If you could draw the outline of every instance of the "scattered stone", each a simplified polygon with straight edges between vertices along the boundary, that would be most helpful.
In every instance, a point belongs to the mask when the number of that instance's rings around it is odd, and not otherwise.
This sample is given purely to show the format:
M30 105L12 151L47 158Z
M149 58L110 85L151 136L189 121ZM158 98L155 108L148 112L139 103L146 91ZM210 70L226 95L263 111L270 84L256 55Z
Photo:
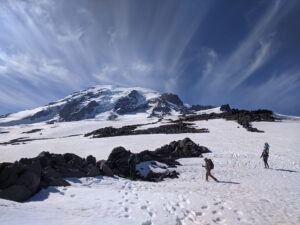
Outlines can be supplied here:
M0 145L11 145L26 144L28 142L38 140L44 140L53 139L51 138L39 138L31 139L27 137L22 137L14 139L13 139L9 141L5 142L1 142Z
M22 132L22 134L27 134L39 132L43 129L33 129L31 130L26 132Z

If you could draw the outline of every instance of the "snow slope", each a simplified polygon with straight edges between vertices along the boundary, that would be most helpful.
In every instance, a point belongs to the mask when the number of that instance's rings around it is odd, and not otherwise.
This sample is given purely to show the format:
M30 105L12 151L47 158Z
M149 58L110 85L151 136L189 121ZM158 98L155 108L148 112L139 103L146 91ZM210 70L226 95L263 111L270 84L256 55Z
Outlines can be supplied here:
M280 122L257 122L252 125L266 133L254 133L248 132L233 121L218 120L200 121L195 123L197 127L209 129L210 133L161 135L156 134L93 139L83 137L84 133L109 125L117 127L130 124L155 122L155 119L146 120L142 118L125 117L123 121L83 121L46 125L42 123L38 124L7 127L0 127L0 132L10 132L0 134L1 142L24 136L32 138L54 138L45 140L38 140L19 145L0 145L0 162L17 160L23 157L33 157L42 151L49 151L55 153L73 152L83 157L92 154L98 159L106 159L113 148L121 145L135 152L147 149L152 150L170 142L188 137L197 143L208 147L213 152L205 155L212 158L215 164L214 175L222 182L218 183L205 181L204 177L203 158L179 159L182 165L176 169L180 174L179 179L171 179L158 183L154 183L126 180L122 178L113 178L103 177L76 179L70 177L71 187L51 187L40 192L27 202L22 204L0 199L0 224L134 224L141 225L160 224L164 225L187 224L300 224L300 154L299 150L300 142L300 120L284 120ZM271 169L267 170L263 168L263 161L259 158L265 141L271 145L269 162ZM26 134L21 132L42 128L41 132Z

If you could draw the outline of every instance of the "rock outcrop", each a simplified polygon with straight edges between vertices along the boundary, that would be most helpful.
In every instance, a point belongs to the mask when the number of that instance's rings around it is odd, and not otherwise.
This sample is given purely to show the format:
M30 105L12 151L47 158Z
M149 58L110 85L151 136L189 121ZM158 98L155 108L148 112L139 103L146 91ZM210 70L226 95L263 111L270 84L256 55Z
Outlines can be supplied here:
M219 119L223 119L236 121L246 129L251 132L265 132L257 129L258 128L253 128L251 122L255 122L264 121L271 122L275 121L275 117L273 116L273 112L269 110L259 110L251 111L234 109L230 109L230 111L221 113L215 113L196 115L191 115L179 120L179 121L188 122L198 121L202 120ZM230 106L229 108L224 107L228 109L225 110L229 110Z
M190 157L201 157L202 154L210 152L206 147L197 145L193 141L188 138L178 141L174 141L169 144L163 146L153 151L146 150L136 154L134 154L138 162L136 163L147 161L155 161L160 162L165 164L169 167L175 167L180 164L175 159ZM112 170L114 174L123 177L130 177L129 168L129 157L132 153L128 150L123 147L118 147L113 149L112 153L108 156L107 164ZM157 176L152 173L146 178L140 176L139 179L145 180L152 181L156 180ZM172 173L165 173L159 175L161 181L163 178L172 177L175 175Z
M174 141L153 151L146 150L136 154L134 154L122 147L118 147L113 149L107 160L102 160L98 161L91 155L86 158L82 158L72 153L60 154L54 154L47 152L41 152L36 158L24 158L13 163L0 163L0 198L6 199L19 202L24 202L40 190L49 186L66 186L71 185L63 178L72 177L92 177L102 175L111 177L115 175L130 179L130 173L129 158L132 153L137 160L135 164L143 163L143 166L148 165L150 167L160 167L166 169L163 171L156 172L149 169L150 172L146 174L137 173L136 178L140 180L149 181L161 181L165 178L177 178L179 174L174 170L167 169L180 165L175 159L186 157L201 157L203 153L210 152L207 148L196 144L188 138L183 139L185 140ZM163 165L158 164L163 162Z
M156 127L145 129L137 129L137 128L142 125L134 125L124 126L120 128L108 127L101 128L91 132L84 135L86 137L99 138L117 136L131 135L146 134L167 134L188 133L206 133L210 132L207 129L203 128L200 129L194 128L192 123L187 123L180 121L175 123L163 125Z
M23 158L17 162L13 163L0 163L0 198L21 202L25 201L37 192L42 188L46 188L49 186L67 186L70 184L64 180L64 178L71 177L82 177L97 176L101 174L99 169L96 164L96 159L92 156L88 156L87 159L82 158L74 154L68 153L62 155L60 154L52 154L48 152L42 152L37 157L29 159Z

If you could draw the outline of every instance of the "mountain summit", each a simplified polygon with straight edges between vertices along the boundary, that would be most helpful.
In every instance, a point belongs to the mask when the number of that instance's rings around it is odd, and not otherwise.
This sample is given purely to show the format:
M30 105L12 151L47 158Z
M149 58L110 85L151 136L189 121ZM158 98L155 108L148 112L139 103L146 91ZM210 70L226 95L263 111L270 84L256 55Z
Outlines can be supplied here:
M160 117L174 113L184 113L188 111L188 109L177 95L170 93L166 93L162 94L152 90L137 87L133 88L129 88L110 86L95 86L72 94L60 100L52 102L45 106L30 110L23 111L16 113L3 116L0 120L0 125L12 125L41 122L46 122L50 123L54 122L75 121L86 119L99 119L112 120L116 119L120 116L128 114L144 113L148 117Z

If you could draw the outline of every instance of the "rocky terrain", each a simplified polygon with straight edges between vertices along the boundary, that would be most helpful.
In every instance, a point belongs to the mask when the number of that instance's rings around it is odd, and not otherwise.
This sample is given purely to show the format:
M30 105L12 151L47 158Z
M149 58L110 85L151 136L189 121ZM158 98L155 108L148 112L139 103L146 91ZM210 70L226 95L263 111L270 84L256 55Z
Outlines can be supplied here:
M133 135L146 134L168 134L189 133L205 133L209 132L208 129L202 128L201 129L192 127L193 123L188 123L178 122L176 123L168 124L146 129L139 129L137 130L138 127L143 125L136 125L124 126L120 128L109 127L101 128L83 135L86 137L92 136L90 137L94 138L112 137L115 136Z
M71 185L63 178L71 177L82 178L80 177L108 176L112 176L116 175L120 177L129 178L130 176L128 159L132 152L122 147L118 147L113 149L107 160L98 160L90 154L87 158L82 158L77 155L72 153L56 154L45 152L40 153L36 158L23 158L13 163L9 163L5 162L0 164L0 198L11 200L19 202L24 202L42 189L51 186L67 186ZM167 167L175 167L180 164L175 160L180 158L191 157L201 157L203 153L208 153L209 151L206 147L200 146L196 144L187 137L183 140L179 141L174 141L153 151L146 150L134 155L138 160L137 167L139 163L148 162L152 165L158 162L165 164L164 172L154 172L150 170L146 176L142 176L137 170L136 176L138 180L153 181L161 181L165 178L178 178L178 172L168 170Z
M190 122L203 120L218 119L223 119L236 121L239 124L246 129L251 132L265 132L255 128L253 128L251 123L254 122L266 121L269 122L273 122L277 119L273 116L273 112L269 110L259 110L251 111L235 109L231 109L229 105L225 105L227 106L223 106L223 113L215 113L196 115L190 115L183 118L178 121Z

